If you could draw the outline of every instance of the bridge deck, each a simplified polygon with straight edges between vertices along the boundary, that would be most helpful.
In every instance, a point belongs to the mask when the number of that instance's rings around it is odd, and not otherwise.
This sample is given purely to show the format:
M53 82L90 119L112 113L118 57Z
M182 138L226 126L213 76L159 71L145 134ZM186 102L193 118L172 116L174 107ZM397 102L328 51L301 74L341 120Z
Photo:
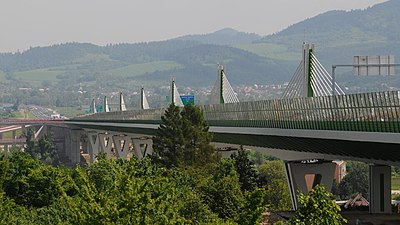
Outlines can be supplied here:
M214 133L214 141L218 142L249 145L272 148L340 156L340 158L371 159L377 162L381 161L400 162L400 91L387 92L367 93L340 96L333 96L306 98L271 100L201 106L210 127L210 131ZM65 123L77 125L84 128L120 132L147 134L152 135L157 128L165 109L149 109L118 112L100 113L75 118Z
M381 132L400 133L400 92L396 91L390 92L382 92L320 97L288 99L268 100L225 104L205 105L201 107L210 126L239 127L255 127L289 129L331 130L346 131ZM161 115L165 112L165 108L159 109L135 110L119 112L99 113L73 118L72 121L107 121L136 123L159 124Z

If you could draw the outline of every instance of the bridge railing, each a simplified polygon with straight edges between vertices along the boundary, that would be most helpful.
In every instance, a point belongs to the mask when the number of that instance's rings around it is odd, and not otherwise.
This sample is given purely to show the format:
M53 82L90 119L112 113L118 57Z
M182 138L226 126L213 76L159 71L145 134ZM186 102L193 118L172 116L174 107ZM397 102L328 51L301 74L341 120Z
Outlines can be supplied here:
M159 109L150 109L138 110L122 111L118 111L103 113L95 113L81 116L71 119L72 121L75 120L81 120L102 121L117 121L115 122L122 121L147 121L150 123L161 121L161 117L164 113L166 109L165 108L161 108Z
M208 105L201 106L201 107L210 126L253 127L291 129L334 130L381 132L393 132L400 133L400 91L391 91L389 92L380 92L318 97L286 99L267 100L248 102ZM120 112L99 113L72 119L75 120L86 120L122 122L141 123L159 123L165 109L136 110Z
M210 125L219 126L260 127L291 129L339 130L386 132L400 132L399 127L400 105L399 91L393 91L391 92L382 92L332 96L273 100L246 102L235 104L211 105L203 106L205 115Z

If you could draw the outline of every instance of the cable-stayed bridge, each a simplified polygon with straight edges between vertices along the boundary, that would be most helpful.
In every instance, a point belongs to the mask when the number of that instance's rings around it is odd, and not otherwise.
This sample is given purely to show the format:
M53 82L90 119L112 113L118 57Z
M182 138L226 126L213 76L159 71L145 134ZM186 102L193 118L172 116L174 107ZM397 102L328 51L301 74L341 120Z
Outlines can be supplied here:
M296 192L297 188L307 192L305 174L315 174L314 184L323 183L329 188L332 184L334 166L331 161L337 159L351 159L371 163L370 172L371 186L370 213L390 213L390 165L400 165L400 91L351 94L346 96L341 88L335 83L316 57L313 45L305 44L303 51L303 58L281 99L246 102L240 102L229 83L223 67L218 65L218 76L210 97L211 104L201 106L213 134L215 142L244 145L264 149L270 149L286 161L286 168L294 205L297 209ZM81 151L87 151L92 161L99 152L104 152L113 157L126 157L131 149L139 159L151 151L152 137L158 127L165 109L149 109L143 89L139 109L127 110L121 94L120 110L110 112L106 97L103 102L103 112L77 117L64 122L72 129L69 154L74 163L79 163ZM171 83L171 103L182 106L174 79ZM308 160L319 163L300 163ZM92 108L96 108L94 102Z

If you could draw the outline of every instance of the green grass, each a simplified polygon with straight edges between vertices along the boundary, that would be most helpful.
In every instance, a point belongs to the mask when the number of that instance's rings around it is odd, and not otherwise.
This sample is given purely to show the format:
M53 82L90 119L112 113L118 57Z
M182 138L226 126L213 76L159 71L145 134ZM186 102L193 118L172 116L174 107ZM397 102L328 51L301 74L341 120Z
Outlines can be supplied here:
M69 118L75 117L76 116L80 114L84 114L85 112L85 111L80 109L77 107L57 107L56 109L60 114L65 116Z
M288 51L286 46L282 45L267 43L257 43L253 44L249 44L234 46L240 49L248 51L258 55L264 57L271 59L283 60L292 61L298 61L299 58L301 58L301 53L300 51L296 52L292 52Z
M56 76L64 72L63 70L58 70L55 68L44 68L46 69L28 70L30 71L15 72L14 75L15 78L24 81L37 85L44 81L48 81L52 82L57 80Z
M13 132L11 131L7 132L4 132L3 134L3 138L8 139L14 138L11 136L13 136ZM22 135L22 130L20 129L18 130L16 130L16 136L19 137Z
M146 73L152 73L158 71L166 71L175 69L179 69L183 68L183 66L179 64L172 61L156 61L152 62L138 64L135 64L106 71L106 73L113 76L113 77L117 76L124 77L133 77L145 74Z
M400 190L400 177L392 177L392 183L391 187L392 185L392 190Z
M17 119L34 119L36 118L31 112L27 111L23 112L19 111L20 112L16 112L14 113Z

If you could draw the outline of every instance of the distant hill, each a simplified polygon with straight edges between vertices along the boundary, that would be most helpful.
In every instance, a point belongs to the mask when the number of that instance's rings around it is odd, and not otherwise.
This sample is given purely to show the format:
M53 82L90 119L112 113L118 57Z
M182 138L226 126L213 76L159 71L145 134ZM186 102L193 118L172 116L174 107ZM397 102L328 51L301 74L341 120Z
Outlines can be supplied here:
M7 75L5 77L41 85L43 81L63 83L79 83L83 85L94 85L95 83L107 81L107 85L101 84L111 90L113 85L126 86L132 85L139 86L144 83L157 86L161 83L166 83L172 76L176 77L179 84L187 86L211 86L215 81L218 62L224 65L233 85L275 82L280 83L283 78L275 75L281 72L282 66L288 75L290 67L284 63L276 62L245 50L223 45L205 44L195 41L174 39L169 41L129 44L108 45L103 47L90 44L70 43L45 47L32 48L22 53L8 54L0 54L0 71L4 71Z
M359 54L389 54L400 55L400 28L399 24L400 18L400 1L396 0L391 0L363 10L341 11L330 11L308 19L293 25L275 34L269 35L259 40L258 43L266 43L286 46L288 52L299 51L302 42L315 43L322 56L336 61L345 58L351 61L351 56Z
M203 87L213 85L216 78L216 66L219 62L225 66L228 78L233 85L243 85L281 83L288 82L301 59L301 48L304 41L316 44L316 54L329 72L332 64L351 63L353 55L366 55L391 54L400 57L400 0L391 0L363 10L341 11L330 11L297 23L277 33L263 37L226 28L209 34L197 35L189 35L166 41L130 44L120 44L101 46L85 43L71 43L33 48L21 53L0 53L0 87L9 90L11 84L21 87L37 86L44 88L48 86L56 87L59 92L81 89L103 93L122 90L131 90L142 85L157 87L165 86L173 75L177 78L177 83L181 86ZM338 80L356 85L367 85L379 87L400 87L399 75L392 78L368 78L368 82L349 76L340 80L340 71L338 71Z
M230 28L226 28L209 34L197 35L188 35L181 37L177 38L177 40L183 40L194 41L199 42L204 44L227 45L249 44L261 38L261 36L254 33L250 33L240 32L236 30Z

